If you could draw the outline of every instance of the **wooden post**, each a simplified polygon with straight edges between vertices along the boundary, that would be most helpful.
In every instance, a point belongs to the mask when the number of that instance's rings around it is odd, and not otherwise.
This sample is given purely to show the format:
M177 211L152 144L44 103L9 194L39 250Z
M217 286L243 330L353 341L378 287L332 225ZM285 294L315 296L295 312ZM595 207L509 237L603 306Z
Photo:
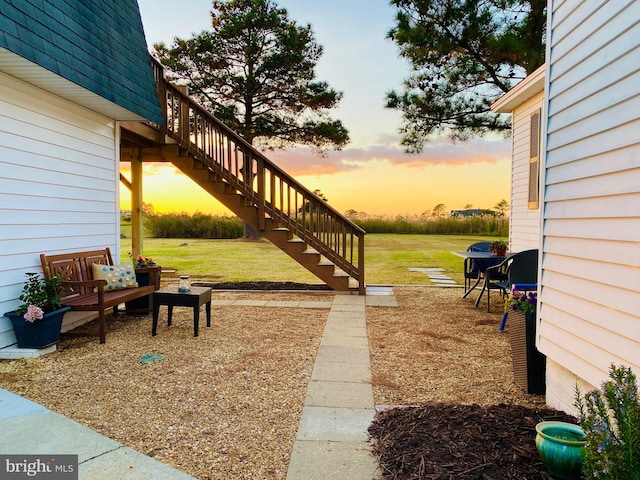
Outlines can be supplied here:
M136 156L132 155L131 162L131 197L132 219L132 249L131 253L134 258L143 253L143 210L142 163L140 150L138 150Z
M358 263L359 285L359 295L366 295L365 271L364 253L365 255L364 240L364 235L358 235Z

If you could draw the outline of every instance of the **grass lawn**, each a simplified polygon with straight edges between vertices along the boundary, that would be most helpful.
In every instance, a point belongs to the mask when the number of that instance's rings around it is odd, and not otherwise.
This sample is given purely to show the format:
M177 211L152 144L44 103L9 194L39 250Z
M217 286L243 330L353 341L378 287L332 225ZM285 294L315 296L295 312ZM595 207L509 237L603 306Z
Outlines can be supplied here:
M213 281L286 281L317 284L320 280L266 240L252 241L234 240L174 239L145 238L143 247L145 255L154 259L161 265L177 268L179 274L190 274L192 278ZM413 267L440 267L445 269L447 274L459 283L463 281L462 274L463 260L450 252L465 250L468 245L477 241L493 240L487 237L447 235L386 234L370 234L365 237L365 279L368 284L409 284L413 285L431 284L425 273L408 271ZM128 237L121 240L122 260L127 260L131 247L130 225L123 224L122 233Z

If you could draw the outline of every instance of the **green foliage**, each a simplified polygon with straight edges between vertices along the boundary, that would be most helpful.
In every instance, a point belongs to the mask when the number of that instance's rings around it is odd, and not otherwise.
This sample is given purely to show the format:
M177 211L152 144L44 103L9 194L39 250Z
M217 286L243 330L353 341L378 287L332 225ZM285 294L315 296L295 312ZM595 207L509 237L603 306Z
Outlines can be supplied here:
M508 219L496 217L492 215L482 215L467 217L455 217L435 218L399 216L392 218L383 216L373 217L360 215L355 218L350 216L351 220L369 233L429 234L448 235L482 235L504 237L508 236Z
M637 378L630 368L618 367L612 364L610 370L610 380L603 384L602 390L593 390L582 396L576 386L576 406L580 413L580 425L585 433L587 444L584 450L583 471L586 478L595 478L609 480L640 480L640 397L638 393Z
M387 97L387 107L401 111L404 119L402 143L409 152L420 152L431 137L441 133L449 133L453 138L462 140L492 131L509 134L511 122L507 116L492 114L490 106L497 98L506 92L519 80L544 63L545 48L546 0L391 0L391 4L397 7L396 25L387 35L399 45L401 54L411 62L415 74L404 81L404 92L391 91Z
M506 241L500 240L496 240L491 243L489 247L489 251L498 254L506 252L508 245Z
M162 63L171 70L171 78L179 80L189 86L192 95L196 96L201 104L251 143L256 139L265 147L281 148L295 144L309 145L320 151L344 146L349 140L348 132L342 123L329 117L328 111L337 106L343 94L330 88L327 83L315 80L315 67L322 54L322 47L317 44L310 26L300 26L288 17L286 9L279 8L272 0L239 0L221 1L215 0L212 4L212 30L202 32L187 40L175 38L171 47L161 43L154 46L156 54Z
M507 212L509 211L509 202L506 201L508 200L502 199L494 206L494 209L499 217L503 217L507 216Z
M60 300L60 296L62 292L61 282L62 280L60 276L55 276L50 279L42 278L36 273L26 273L27 279L23 287L22 293L19 298L24 303L15 311L22 316L31 305L41 308L44 313L49 313L59 308Z
M243 237L243 222L236 217L220 216L214 216L198 212L191 215L184 213L157 214L145 217L145 228L152 237L161 238L194 238L217 239L231 239Z

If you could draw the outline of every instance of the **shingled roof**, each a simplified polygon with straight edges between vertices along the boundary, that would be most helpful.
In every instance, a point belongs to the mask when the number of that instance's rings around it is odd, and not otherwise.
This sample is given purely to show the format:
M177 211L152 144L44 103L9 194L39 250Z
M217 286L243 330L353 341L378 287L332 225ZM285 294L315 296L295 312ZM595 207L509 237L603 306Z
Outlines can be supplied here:
M139 10L136 0L22 0L18 1L0 0L0 46L148 120L160 123L162 117Z

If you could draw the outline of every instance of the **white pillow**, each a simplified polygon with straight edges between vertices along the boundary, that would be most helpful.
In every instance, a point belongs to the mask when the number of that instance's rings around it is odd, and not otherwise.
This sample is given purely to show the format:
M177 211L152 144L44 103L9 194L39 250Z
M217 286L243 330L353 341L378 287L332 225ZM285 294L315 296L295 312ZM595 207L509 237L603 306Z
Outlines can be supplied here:
M121 290L122 289L138 287L134 268L131 262L115 265L111 265L93 264L93 276L94 280L105 280L109 283L103 287L105 291Z

